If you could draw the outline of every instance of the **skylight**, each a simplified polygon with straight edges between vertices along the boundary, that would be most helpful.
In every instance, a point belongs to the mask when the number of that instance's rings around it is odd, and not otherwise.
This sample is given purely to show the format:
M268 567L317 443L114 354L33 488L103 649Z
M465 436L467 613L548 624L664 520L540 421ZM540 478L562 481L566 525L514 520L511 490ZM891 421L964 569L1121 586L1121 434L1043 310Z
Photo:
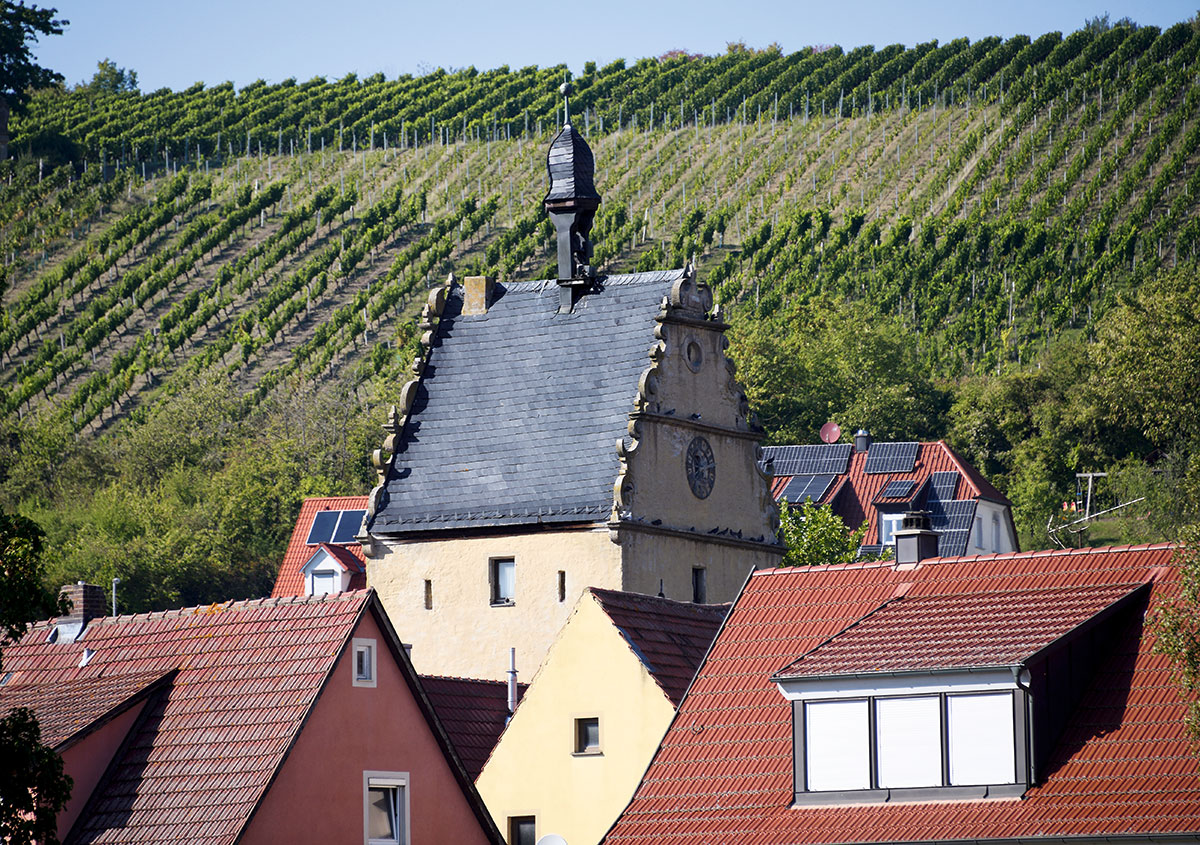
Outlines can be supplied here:
M307 546L321 543L344 544L357 543L355 537L361 525L366 510L328 510L319 512L314 519L306 542Z

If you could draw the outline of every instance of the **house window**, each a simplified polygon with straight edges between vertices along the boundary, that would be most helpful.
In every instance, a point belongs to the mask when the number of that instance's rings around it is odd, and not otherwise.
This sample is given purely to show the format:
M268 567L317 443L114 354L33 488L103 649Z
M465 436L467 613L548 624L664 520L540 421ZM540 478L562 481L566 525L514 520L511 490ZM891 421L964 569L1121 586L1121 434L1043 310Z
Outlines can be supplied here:
M998 515L992 515L993 552L999 552L1002 550L1001 541L1001 533L1000 520Z
M511 558L495 558L490 561L491 604L495 606L513 605L515 597L515 560Z
M433 608L432 581L427 578L424 582L424 608L427 610L432 610Z
M575 718L575 733L574 754L600 754L600 742L599 718L595 717Z
M536 825L534 816L517 816L508 818L509 838L509 845L536 845Z
M406 845L409 841L409 808L407 787L409 778L407 773L364 772L364 821L365 841L370 845Z
M1024 720L1020 701L1008 690L1000 692L974 692L796 701L797 758L796 795L798 802L813 793L847 793L838 800L895 800L903 797L907 789L912 799L951 797L958 792L971 792L970 797L1020 794L1024 788L1018 775L1024 756ZM942 790L954 788L946 795L929 793L930 789Z
M702 567L693 567L692 572L692 602L699 604L706 603L707 598L706 583L706 570Z
M558 570L558 601L561 603L566 601L566 572L562 570Z
M352 642L353 650L353 685L360 687L375 687L377 663L376 652L376 640L356 638Z
M879 541L881 545L888 545L894 543L895 533L902 525L904 513L881 513L879 516Z
M337 573L328 571L318 571L312 573L312 586L311 595L319 595L337 592Z
M982 517L977 516L974 520L974 526L975 548L982 550L984 547L984 527Z

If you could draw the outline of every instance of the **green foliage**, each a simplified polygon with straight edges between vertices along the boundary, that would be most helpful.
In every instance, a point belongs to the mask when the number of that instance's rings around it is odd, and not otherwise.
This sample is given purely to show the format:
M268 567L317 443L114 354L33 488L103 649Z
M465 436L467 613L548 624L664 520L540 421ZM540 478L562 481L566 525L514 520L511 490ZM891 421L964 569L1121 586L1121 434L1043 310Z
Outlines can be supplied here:
M1193 738L1200 743L1200 623L1200 524L1192 524L1180 533L1180 544L1174 552L1174 564L1179 567L1180 589L1177 597L1160 603L1154 610L1151 623L1155 636L1155 652L1169 656L1175 678L1187 703L1187 726Z
M731 349L750 403L774 443L811 443L824 422L835 419L847 432L866 427L878 439L936 438L944 429L948 403L946 395L934 385L919 361L914 340L895 320L876 318L865 305L817 298L755 321L738 321L731 331Z
M72 787L71 778L63 773L63 759L51 749L41 744L40 731L33 713L26 708L16 708L0 718L0 758L5 762L0 768L0 839L14 845L57 845L57 813L66 807Z
M879 559L879 556L860 556L858 552L868 527L867 522L851 532L829 505L816 505L809 499L794 508L784 498L780 503L780 538L787 549L780 566L806 566L853 562L857 560ZM891 556L889 551L884 556Z
M14 641L22 636L30 622L49 615L58 609L53 597L43 586L42 556L44 549L44 534L34 522L18 514L10 514L0 509L0 646L5 641Z
M35 64L32 48L40 35L58 35L69 21L53 18L57 11L52 8L43 8L3 0L0 4L0 101L6 100L9 108L19 113L30 98L32 90L62 82L62 75Z
M136 71L118 67L114 62L107 58L97 63L97 71L89 82L79 87L81 91L91 94L107 94L138 93L138 79Z

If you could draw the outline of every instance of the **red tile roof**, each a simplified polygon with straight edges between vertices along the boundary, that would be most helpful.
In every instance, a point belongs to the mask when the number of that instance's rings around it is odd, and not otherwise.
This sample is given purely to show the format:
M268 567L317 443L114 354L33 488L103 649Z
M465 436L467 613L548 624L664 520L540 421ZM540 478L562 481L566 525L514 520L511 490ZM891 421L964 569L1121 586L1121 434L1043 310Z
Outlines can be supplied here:
M319 547L318 544L306 544L315 517L319 512L329 510L363 510L367 508L368 497L364 496L309 498L303 502L291 537L272 591L272 597L305 596L304 579L300 571ZM366 586L364 570L360 568L351 578L349 590L362 589ZM335 547L343 549L360 561L366 562L360 544L353 543Z
M1129 585L1155 578L1149 605L1178 591L1178 571L1171 566L1171 547L1155 546L1040 552L930 560L915 569L898 569L885 562L756 572L749 580L677 714L632 801L606 839L608 843L654 842L658 845L722 842L764 845L1066 837L1142 836L1200 831L1200 775L1184 724L1185 709L1166 657L1153 653L1154 638L1139 613L1124 617L1112 649L1103 658L1059 739L1040 782L1021 798L793 808L792 711L770 679L774 673L902 592L910 599Z
M109 720L156 690L172 676L173 672L151 671L118 675L84 678L56 683L9 685L0 688L0 714L18 708L27 708L33 711L38 722L43 744L61 751L69 744Z
M421 676L421 683L436 713L469 775L473 779L477 778L506 725L508 716L507 682L436 676ZM528 685L518 683L518 702Z
M859 673L931 671L948 669L1016 666L1140 588L1139 584L1108 585L894 598L782 670L780 677L810 677Z
M874 544L878 535L878 514L873 502L896 502L902 499L882 499L881 494L890 481L909 479L914 481L916 491L936 472L958 472L961 476L955 498L962 499L984 498L1005 505L1010 505L1010 501L945 443L945 441L919 443L915 464L911 472L865 473L868 452L853 452L850 456L846 472L840 475L816 504L831 504L834 511L852 528L856 528L866 521L869 526L865 542ZM778 500L794 475L777 475L772 482L772 494Z
M590 587L589 592L620 631L634 652L676 708L718 631L730 608L728 604L702 605L631 593Z
M21 685L84 685L127 677L133 687L152 675L179 670L172 682L149 702L128 742L98 788L71 838L99 842L131 841L228 843L235 841L284 758L350 634L374 593L363 591L305 599L261 600L93 620L81 641L46 643L50 623L37 623L19 642L4 649L5 669L14 673L9 683L14 693ZM78 666L85 647L95 652L85 667Z

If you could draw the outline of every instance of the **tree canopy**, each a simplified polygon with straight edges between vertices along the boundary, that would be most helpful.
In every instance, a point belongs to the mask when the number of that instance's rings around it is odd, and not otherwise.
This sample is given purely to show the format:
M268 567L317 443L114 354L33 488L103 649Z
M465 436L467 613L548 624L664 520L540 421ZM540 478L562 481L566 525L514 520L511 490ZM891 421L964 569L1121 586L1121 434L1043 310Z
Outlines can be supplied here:
M38 65L33 59L31 48L41 35L59 35L70 21L54 18L58 11L53 8L41 8L35 5L26 6L24 2L14 3L9 0L0 0L0 98L7 100L8 108L18 112L28 100L33 90L62 82L62 74Z

